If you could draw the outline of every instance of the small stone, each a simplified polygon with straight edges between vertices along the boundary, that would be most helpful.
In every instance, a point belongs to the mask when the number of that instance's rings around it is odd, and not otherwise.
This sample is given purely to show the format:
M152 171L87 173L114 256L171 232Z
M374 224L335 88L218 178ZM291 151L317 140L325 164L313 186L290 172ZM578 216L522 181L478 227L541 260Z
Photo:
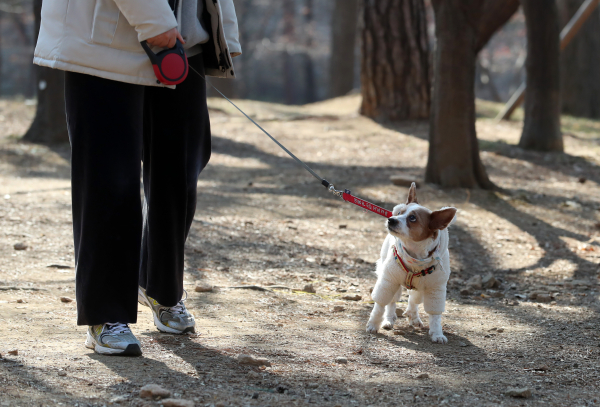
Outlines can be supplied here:
M533 395L532 394L531 390L527 388L510 388L504 393L508 396L514 397L517 398L529 398Z
M258 392L254 392L252 396L252 399L257 399L259 398L259 394Z
M214 291L214 287L208 284L202 283L201 284L197 284L194 289L195 292L212 292Z
M56 374L59 376L63 377L67 375L67 373L63 371L60 371Z
M579 177L578 180L578 182L583 184L584 183L587 181L586 177Z
M278 393L282 394L287 390L289 390L290 389L286 386L282 384L280 384L276 386L275 391Z
M251 372L248 372L247 376L252 379L256 379L260 378L260 374L259 373L254 371L249 371Z
M327 275L325 279L328 283L329 282L339 281L339 277L338 277L334 275L329 275L328 276Z
M466 343L461 341L460 343L459 341L458 345L461 347L465 347L470 346Z
M348 362L347 358L343 357L336 357L335 362L339 364L347 364Z
M109 400L109 404L117 404L126 402L129 400L129 396L127 395L123 395L119 396L116 396L114 397Z
M397 329L398 330L394 330L393 333L395 335L404 335L407 333L403 330Z
M17 351L19 350L16 349L8 351L9 356L10 355L17 356L19 352Z
M495 331L499 333L505 332L504 331L504 329L503 328L499 328Z
M302 291L309 293L316 293L316 291L313 285L312 284L309 284L305 285Z
M320 385L317 383L313 382L306 384L306 387L310 389L314 389L319 388Z
M466 285L471 288L475 290L480 290L482 287L482 276L480 275L475 275L470 278L470 279L466 281Z
M425 379L429 378L429 375L426 373L421 373L415 377L418 379Z
M500 281L496 280L492 273L489 273L482 277L481 286L488 289L495 288L500 286Z
M60 297L60 301L64 303L69 303L75 301L71 298L67 297Z
M505 297L504 293L497 291L493 291L495 292L490 292L490 297L495 298L503 298Z
M139 394L141 398L158 399L168 398L171 394L171 392L156 384L149 384L142 387Z
M348 295L341 297L345 300L354 301L360 301L362 298L363 297L357 294L355 295Z
M16 302L19 303L24 303L26 302L22 299L17 299Z
M533 370L539 371L543 371L545 372L550 370L548 366L549 365L542 365L538 367Z
M347 227L347 225L345 224L340 224L339 227L339 229L346 229Z
M409 187L411 187L411 184L414 182L418 188L421 184L414 178L416 177L405 175L391 175L390 178L391 183L398 186Z
M343 312L345 309L345 307L341 306L334 306L333 311L334 312Z
M162 401L162 405L165 407L194 407L195 405L194 401L182 399L167 398L163 400Z
M578 202L570 200L566 200L562 205L562 206L573 209L581 209L581 204L578 203Z
M473 293L473 291L471 287L467 287L460 290L460 295L467 296Z
M548 303L552 301L552 299L550 295L548 294L538 294L536 300L538 302L544 303Z
M244 354L240 354L237 359L239 364L245 365L260 366L271 366L271 363L265 358L256 358L252 356Z
M402 317L404 312L404 310L402 309L396 308L395 313L397 317Z
M592 285L591 282L584 280L573 280L569 283L574 286L581 286L588 287Z
M19 243L14 244L13 248L15 249L13 250L26 250L28 247L28 245L23 242L19 242Z

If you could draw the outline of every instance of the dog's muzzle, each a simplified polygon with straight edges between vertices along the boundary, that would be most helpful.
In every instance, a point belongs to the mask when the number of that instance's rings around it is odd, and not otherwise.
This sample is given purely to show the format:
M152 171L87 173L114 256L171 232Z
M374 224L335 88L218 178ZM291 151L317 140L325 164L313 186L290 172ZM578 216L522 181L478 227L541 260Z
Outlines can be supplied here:
M388 231L396 233L399 233L400 227L400 222L398 219L392 218L388 218L386 224Z

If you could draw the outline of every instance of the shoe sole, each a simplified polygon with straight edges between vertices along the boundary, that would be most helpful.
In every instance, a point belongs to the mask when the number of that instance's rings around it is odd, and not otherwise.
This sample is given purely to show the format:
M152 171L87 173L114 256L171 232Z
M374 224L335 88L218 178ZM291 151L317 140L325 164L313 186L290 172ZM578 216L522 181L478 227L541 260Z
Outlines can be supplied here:
M123 356L142 356L142 350L138 344L132 344L128 345L125 349L121 349L105 347L98 344L88 332L85 344L85 346L90 349L93 349L96 353L104 355Z
M138 302L143 305L149 307L152 311L154 323L157 328L160 332L167 333L176 334L195 333L195 327L189 327L181 331L167 326L162 323L158 317L154 312L151 306L146 298L138 288Z

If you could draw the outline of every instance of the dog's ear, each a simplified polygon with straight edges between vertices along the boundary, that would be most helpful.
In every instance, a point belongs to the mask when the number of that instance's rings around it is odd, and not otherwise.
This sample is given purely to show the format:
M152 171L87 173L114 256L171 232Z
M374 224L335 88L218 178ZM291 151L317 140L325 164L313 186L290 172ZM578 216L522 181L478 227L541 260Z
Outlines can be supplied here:
M416 192L416 184L417 183L413 182L410 187L406 204L414 203L418 203Z
M430 230L442 230L446 228L452 221L456 215L457 209L452 207L448 207L450 208L446 208L436 211L432 212L430 216L429 227Z

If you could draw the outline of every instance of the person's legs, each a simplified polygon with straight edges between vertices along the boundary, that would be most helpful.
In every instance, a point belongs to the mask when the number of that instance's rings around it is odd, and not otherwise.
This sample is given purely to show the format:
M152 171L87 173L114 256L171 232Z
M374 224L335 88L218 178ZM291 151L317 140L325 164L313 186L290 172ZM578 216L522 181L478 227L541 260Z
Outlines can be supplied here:
M142 148L142 124L144 87L109 80L82 74L67 72L65 86L67 121L72 153L72 204L76 270L76 292L78 316L77 325L100 325L106 323L135 323L137 319L137 294L140 244L142 229L142 221L140 197L140 168Z
M139 279L140 286L162 306L173 307L183 298L184 245L195 213L197 178L210 159L211 147L210 126L206 101L206 85L203 79L190 70L188 78L174 89L146 88L144 114L143 180L144 184L143 232ZM202 54L188 59L191 66L203 74Z

